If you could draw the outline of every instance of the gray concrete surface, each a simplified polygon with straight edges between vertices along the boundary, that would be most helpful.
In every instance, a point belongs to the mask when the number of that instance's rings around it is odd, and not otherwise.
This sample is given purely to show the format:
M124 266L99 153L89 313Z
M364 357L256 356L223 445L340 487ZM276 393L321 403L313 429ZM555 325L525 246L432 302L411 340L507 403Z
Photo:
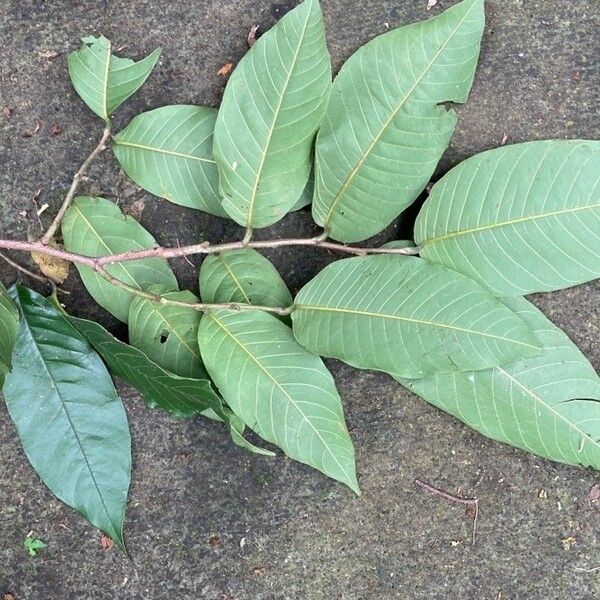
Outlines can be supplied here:
M588 504L587 494L600 475L589 470L557 465L485 439L411 395L384 375L357 371L330 360L345 406L357 452L362 498L308 468L282 458L270 460L234 448L218 425L199 420L179 421L146 409L136 393L120 385L133 432L135 468L126 525L131 561L117 551L101 549L99 533L54 498L33 473L22 452L4 406L0 403L0 592L20 600L149 599L207 599L211 600L448 598L501 599L592 599L600 596L600 555L600 503ZM102 125L76 97L67 78L66 55L84 34L102 32L137 57L160 45L165 50L159 66L143 90L119 111L118 124L125 124L135 113L172 102L217 105L225 82L216 72L227 61L237 62L245 50L247 32L255 22L264 30L294 4L260 0L0 0L0 105L14 109L10 119L0 113L0 234L21 237L36 223L31 216L32 196L41 188L38 202L57 207L81 158L98 138ZM460 124L439 173L472 153L499 145L505 133L510 142L553 137L600 137L600 7L597 0L487 0L488 21L481 62L469 104L460 109ZM138 199L146 202L140 220L164 243L234 238L240 231L229 223L157 201L126 181L108 153L92 170L88 190L118 199L126 210ZM356 47L390 27L434 15L454 2L442 0L427 14L427 0L323 0L331 51L336 69ZM579 344L596 367L600 368L599 281L533 300ZM332 257L307 250L270 254L295 291ZM452 492L479 497L480 509L476 545L471 544L471 521L462 508L414 488L417 477ZM117 332L121 329L90 302L74 278L66 285L74 292L67 302L74 314L98 317ZM313 231L309 212L291 215L271 232L275 236ZM35 559L26 556L22 540L30 530L49 544ZM183 285L195 287L195 275L188 263L174 261ZM406 234L407 218L380 236L382 240ZM2 280L10 283L15 274L2 265ZM52 60L39 55L47 50L60 53Z

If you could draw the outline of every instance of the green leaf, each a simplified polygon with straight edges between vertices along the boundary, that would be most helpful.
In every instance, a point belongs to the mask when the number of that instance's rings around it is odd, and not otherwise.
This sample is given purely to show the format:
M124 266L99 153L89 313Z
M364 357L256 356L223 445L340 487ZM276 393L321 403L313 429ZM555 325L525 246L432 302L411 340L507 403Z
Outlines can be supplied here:
M255 250L248 248L239 250L228 251L220 254L206 257L202 263L199 278L200 291L204 303L225 303L230 302L277 307L286 307L292 305L292 297L285 283L271 262Z
M281 219L298 201L309 177L313 142L327 103L331 81L331 68L326 44L323 20L318 0L307 0L288 13L269 31L260 37L236 68L228 82L215 126L214 154L218 169L224 210L240 225L256 228L265 227Z
M510 296L554 290L575 285L600 277L600 141L548 140L507 146L479 154L465 161L446 174L433 188L416 221L415 234L423 258L447 266L479 281L499 295Z
M94 322L69 316L70 322L81 332L100 355L112 373L139 391L149 407L163 410L177 417L191 417L197 415L210 408L219 410L221 400L206 377L197 379L180 377L168 371L153 361L141 350L119 340L113 336L100 325Z
M33 538L28 535L24 541L24 546L28 553L30 557L35 557L38 553L38 551L48 546L41 539Z
M176 105L162 107L136 116L127 126L114 137L112 149L116 157L126 174L137 184L155 195L166 199L176 204L204 211L219 216L227 216L222 208L218 188L218 173L212 154L214 124L217 113L216 109L197 106Z
M311 173L304 189L300 197L291 209L292 212L299 210L311 204L313 200L314 190L314 169L311 169Z
M392 240L382 245L382 248L396 249L411 248L415 248L414 242L409 240Z
M129 340L132 345L142 350L150 359L173 373L182 377L197 378L206 378L207 374L202 365L198 343L198 331L201 315L199 311L182 306L167 305L140 297L135 297L131 303L129 314ZM200 300L190 291L171 291L167 285L149 286L148 291L168 299L197 304Z
M490 438L507 443L552 460L574 465L591 466L600 470L600 379L589 362L563 331L556 327L537 309L524 298L503 298L506 305L520 315L532 328L543 349L540 355L522 359L507 366L470 373L439 373L428 378L414 381L400 380L403 384L432 404L451 414Z
M320 355L338 358L358 368L378 370L405 377L419 378L438 371L475 370L508 363L520 357L539 353L538 345L526 323L477 283L457 273L414 257L378 255L340 260L328 266L303 288L296 297L292 314L294 333L300 344Z
M11 365L11 356L18 329L19 319L18 311L11 299L8 292L2 283L0 283L0 385L2 385L5 375L9 372Z
M75 200L65 216L62 227L65 248L69 251L94 257L103 256L134 250L154 247L158 245L153 236L131 217L123 214L116 204L102 198L80 197ZM113 276L129 285L142 289L146 289L153 284L162 284L172 289L177 289L178 285L174 274L166 261L159 258L149 258L119 264L109 265L105 269ZM128 320L129 308L133 295L127 291L116 287L85 265L76 265L85 286L96 302L124 323Z
M312 466L329 476L346 484L358 494L359 490L356 479L353 446L345 425L341 401L332 378L320 358L308 352L297 343L290 329L270 314L258 311L215 310L204 314L200 325L199 343L205 365L231 409L252 429L266 440L279 446L289 457Z
M112 373L139 391L150 408L163 410L176 417L193 417L199 414L225 423L235 444L257 454L273 456L273 452L255 446L243 438L245 426L241 420L233 414L214 390L211 381L206 378L194 379L180 377L168 371L152 361L140 350L117 339L98 324L94 322L69 316L69 320L91 344L100 355Z
M3 391L9 413L16 426L27 457L42 480L59 499L74 508L123 548L122 529L131 469L130 438L126 414L107 370L99 357L90 345L53 304L35 292L19 286L14 289L14 298L20 309L20 323L12 359L12 372L6 376Z
M111 53L111 42L103 36L96 38L92 36L82 38L83 45L81 49L68 55L68 68L72 83L78 94L93 112L103 119L108 122L110 116L122 103L139 89L149 76L160 56L161 51L159 47L148 56L136 63L130 59L117 57Z
M465 102L473 80L484 24L484 0L464 0L437 17L394 30L378 37L361 48L346 62L335 79L328 108L316 142L316 169L313 217L336 241L355 242L373 236L393 221L424 189L448 143L458 120L455 112L446 110L440 103L448 101Z

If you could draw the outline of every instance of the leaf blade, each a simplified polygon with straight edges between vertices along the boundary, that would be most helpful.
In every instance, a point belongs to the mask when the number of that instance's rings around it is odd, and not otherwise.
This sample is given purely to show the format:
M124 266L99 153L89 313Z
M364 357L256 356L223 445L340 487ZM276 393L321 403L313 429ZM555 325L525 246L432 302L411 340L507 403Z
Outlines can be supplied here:
M68 59L68 67L71 80L75 89L79 95L92 111L107 122L117 107L140 88L149 76L160 56L161 50L158 48L149 55L136 63L129 59L120 58L111 54L111 42L103 36L96 38L91 36L82 39L83 44L82 48L69 54Z
M342 405L332 377L318 357L309 353L296 342L290 329L273 316L259 311L241 311L218 310L207 313L202 319L199 332L199 342L206 367L232 410L252 429L266 440L279 446L291 458L313 466L359 493L355 472L353 447L344 422Z
M84 338L70 324L61 312L40 295L26 288L16 287L14 297L20 308L21 322L14 347L12 372L6 377L3 392L10 415L16 426L29 461L45 483L58 498L84 515L90 523L102 530L123 548L122 529L131 469L131 446L126 414L108 373L101 360Z
M553 324L533 305L523 298L515 297L502 299L509 307L523 317L533 329L543 348L541 355L522 359L508 366L472 373L458 373L438 374L425 379L411 381L399 379L401 383L433 405L449 413L488 437L517 447L552 460L569 464L591 466L600 470L600 378L586 358L565 333Z
M113 151L122 168L135 183L154 194L176 204L200 210L219 216L227 216L221 205L218 189L218 172L212 156L213 134L217 111L208 107L185 105L173 105L159 108L138 115L113 138Z
M335 239L344 242L358 242L374 235L383 229L418 196L429 180L441 155L448 145L457 121L456 114L439 106L444 101L465 102L472 83L484 25L483 0L465 0L435 18L397 29L374 39L358 50L343 66L333 83L331 98L315 146L316 165L313 219Z
M19 314L17 309L11 299L8 291L0 281L0 385L3 384L5 375L9 372L11 365L11 357L15 340L16 339L19 323Z
M313 140L325 109L331 81L331 68L325 40L323 20L318 0L306 0L281 19L273 28L260 37L234 71L228 82L215 126L214 154L218 169L224 210L240 225L256 228L265 227L281 219L299 199L309 177Z
M292 315L294 334L300 343L314 353L340 359L357 368L374 369L397 375L410 372L417 378L436 371L469 370L510 362L519 356L538 353L537 344L525 322L475 282L449 270L414 257L379 255L346 259L330 264L301 290L295 299Z
M561 289L600 277L600 146L600 142L583 140L547 140L502 147L479 154L465 161L446 174L433 188L416 221L415 236L423 258L447 266L479 281L501 297Z
M152 235L131 217L124 215L114 203L102 198L77 197L66 214L62 224L62 231L65 248L69 251L93 257L104 256L116 253L155 247L158 245ZM112 276L140 289L145 289L154 284L161 284L177 290L178 284L173 272L165 260L158 258L149 258L120 264L107 265L106 269ZM96 302L126 324L133 295L127 291L116 287L85 265L76 265L84 285Z

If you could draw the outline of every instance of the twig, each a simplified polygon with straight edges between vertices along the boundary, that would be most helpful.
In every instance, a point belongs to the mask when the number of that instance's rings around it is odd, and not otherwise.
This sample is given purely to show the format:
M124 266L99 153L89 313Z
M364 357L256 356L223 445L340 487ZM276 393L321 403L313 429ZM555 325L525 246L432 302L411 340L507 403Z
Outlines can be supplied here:
M73 180L62 205L59 210L50 226L40 241L44 246L48 245L53 238L57 231L65 214L72 202L80 183L92 162L106 147L106 143L111 135L110 125L108 123L103 132L103 134L98 144L82 164L74 176Z
M14 261L4 253L0 252L0 258L17 270L38 281L45 283L51 283L51 281L45 277L41 275L35 273L24 267L18 263Z
M192 245L171 247L157 247L120 253L99 257L92 257L71 252L48 245L41 240L36 242L0 239L0 248L18 251L33 252L39 252L71 262L83 264L95 269L99 266L157 257L166 259L199 254L210 255L232 250L242 249L247 247L256 249L273 248L292 246L309 246L361 256L376 254L416 255L419 251L418 247L396 248L365 248L353 247L325 241L320 236L311 238L295 238L245 242L241 241L218 244L212 244L208 242Z
M447 500L466 506L474 510L473 519L472 544L474 545L476 532L478 513L478 500L476 497L472 498L467 498L455 495L444 491L432 485L415 478L414 484L430 492Z
M600 566L592 568L587 568L575 567L575 570L581 572L588 573L592 573L598 571L600 571Z

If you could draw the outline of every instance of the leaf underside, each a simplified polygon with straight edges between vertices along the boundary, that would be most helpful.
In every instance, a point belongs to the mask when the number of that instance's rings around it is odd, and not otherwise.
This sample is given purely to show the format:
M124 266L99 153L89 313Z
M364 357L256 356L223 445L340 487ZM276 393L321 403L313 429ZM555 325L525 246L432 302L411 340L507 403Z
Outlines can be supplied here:
M415 235L423 258L447 266L483 283L498 295L509 296L554 290L575 285L600 277L600 142L581 140L549 140L531 142L503 147L476 155L454 168L435 185L415 223Z
M130 438L126 414L103 362L89 344L58 309L34 291L17 286L13 296L20 308L21 320L14 348L12 371L6 378L3 391L9 413L17 428L24 449L30 462L43 481L58 498L81 513L93 524L123 547L122 529L131 469Z
M294 335L303 346L320 355L338 358L358 368L371 369L417 378L439 371L461 371L485 368L508 363L520 357L539 353L537 342L525 322L477 283L457 273L414 257L379 255L340 260L328 266L303 288L295 298L292 316Z
M0 283L0 385L3 385L4 377L10 369L12 350L16 337L19 324L19 316L18 311L11 299L8 292L2 283Z
M218 173L212 154L214 125L217 113L216 109L198 106L181 105L163 107L137 115L127 126L114 137L113 151L123 170L136 184L155 195L179 205L204 211L219 216L227 216L221 205L218 189Z
M385 228L423 191L449 141L457 122L456 113L438 104L446 101L465 102L473 80L485 21L483 0L464 0L437 17L394 30L376 38L358 50L344 65L333 83L330 101L315 146L316 167L313 218L329 232L330 237L343 242L355 242L371 237Z
M216 310L206 314L200 323L199 343L205 365L229 406L249 427L266 440L279 446L289 457L310 465L359 492L355 474L354 451L344 420L342 405L332 377L319 357L308 352L297 343L290 329L273 316L259 311L244 311Z
M202 300L206 303L222 303L233 302L263 306L286 307L292 305L292 297L286 285L272 263L258 252L250 248L230 251L206 257L203 261L200 269L199 282Z
M235 69L227 85L215 125L214 154L220 177L220 185L224 209L234 221L243 226L258 228L273 224L290 211L299 200L309 178L314 137L322 119L331 83L331 67L325 40L324 24L318 0L307 0L285 15L273 28L261 36Z
M72 83L78 94L93 112L106 121L117 108L121 104L141 87L153 69L160 56L160 49L156 49L148 56L136 63L129 59L117 57L111 54L111 42L102 36L95 38L91 36L82 39L83 45L81 49L68 55L68 68Z
M72 252L94 257L105 256L122 252L152 248L158 245L153 236L131 217L123 214L116 204L102 198L78 197L66 213L62 227L65 248ZM149 258L119 264L107 265L106 270L113 276L127 284L145 290L153 284L162 284L173 290L179 288L174 274L166 261L160 258ZM129 310L133 295L127 291L118 288L84 265L76 265L82 280L86 288L97 303L123 322L127 322Z
M131 303L128 322L130 343L144 352L150 359L178 376L198 379L208 377L203 367L198 346L198 331L201 315L199 311L189 308L164 304L136 296ZM199 300L191 291L174 291L163 285L149 286L148 291L168 299L198 304Z
M543 349L540 355L521 359L510 365L472 373L440 373L425 379L400 382L435 406L451 414L486 436L558 462L600 468L600 379L589 362L563 331L556 327L535 307L523 298L514 297L501 300L510 308L519 314L532 328Z

